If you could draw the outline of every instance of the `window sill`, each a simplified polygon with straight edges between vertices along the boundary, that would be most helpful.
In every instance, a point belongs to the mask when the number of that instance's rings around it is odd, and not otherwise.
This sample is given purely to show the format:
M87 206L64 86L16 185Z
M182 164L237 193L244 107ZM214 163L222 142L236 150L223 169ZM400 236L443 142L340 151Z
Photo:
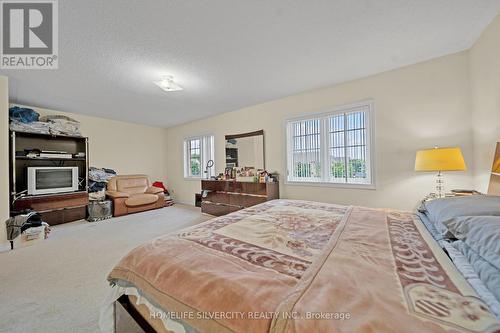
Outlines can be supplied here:
M205 178L197 177L186 177L185 175L184 180L195 181L199 181Z
M322 182L300 181L293 181L285 180L284 184L286 185L297 186L301 186L324 187L338 188L351 189L373 190L377 190L375 184L352 184L336 183Z
M193 181L209 180L211 179L204 177L188 177L184 176L184 180Z

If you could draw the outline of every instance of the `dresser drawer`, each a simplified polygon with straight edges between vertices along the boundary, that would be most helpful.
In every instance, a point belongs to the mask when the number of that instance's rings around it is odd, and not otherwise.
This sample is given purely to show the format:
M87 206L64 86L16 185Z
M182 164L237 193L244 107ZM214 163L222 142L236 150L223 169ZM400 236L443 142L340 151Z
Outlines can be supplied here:
M203 213L219 216L227 214L241 209L250 207L271 200L279 198L279 183L262 183L244 182L232 180L226 181L206 180L202 180L201 185L202 191L208 191L205 198L202 199L201 207Z
M266 189L266 184L264 183L241 182L234 182L231 187L232 188L232 192L248 194L261 195L265 196L267 192Z
M243 182L233 181L220 181L202 180L201 186L202 190L206 190L224 192L243 193L248 194L263 195L267 195L267 187L266 183Z
M218 191L222 191L226 192L230 190L233 186L230 186L232 182L226 181L220 181L202 180L201 182L201 186L202 190Z
M201 199L203 202L208 201L212 202L213 203L219 203L228 204L230 203L229 196L227 192L217 192L211 191L213 192L208 192L206 197Z
M85 219L86 217L86 206L82 206L78 207L74 207L40 212L43 221L47 222L50 225L54 225Z
M260 196L249 195L241 194L229 194L229 204L232 205L247 208L267 201L266 197Z
M224 215L237 211L241 209L240 207L232 206L224 204L219 204L208 202L202 202L201 210L203 214L204 213L216 216L220 216Z

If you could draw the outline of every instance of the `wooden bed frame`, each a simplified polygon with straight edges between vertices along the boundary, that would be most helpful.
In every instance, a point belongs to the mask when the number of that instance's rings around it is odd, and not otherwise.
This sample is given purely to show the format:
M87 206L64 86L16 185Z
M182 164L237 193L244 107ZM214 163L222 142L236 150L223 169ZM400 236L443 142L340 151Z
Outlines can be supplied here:
M134 321L145 333L158 333L137 310L130 301L129 297L126 295L122 295L115 303L115 328L116 326L116 318L117 320L116 311L119 306L123 310L129 315L130 319ZM122 333L117 331L116 333Z

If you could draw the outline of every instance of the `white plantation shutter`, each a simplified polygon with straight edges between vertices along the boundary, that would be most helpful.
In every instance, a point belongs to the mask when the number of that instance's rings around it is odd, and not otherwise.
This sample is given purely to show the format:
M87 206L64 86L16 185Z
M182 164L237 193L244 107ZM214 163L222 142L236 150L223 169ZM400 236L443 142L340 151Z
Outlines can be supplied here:
M373 185L372 168L371 135L371 114L372 104L367 102L341 108L333 112L305 119L287 121L287 155L288 165L287 180L291 182L315 182L320 183L343 184Z
M293 166L291 179L307 179L311 181L320 180L321 176L321 133L320 129L321 123L319 119L313 119L309 120L294 122L290 124L290 129L292 133L292 164Z

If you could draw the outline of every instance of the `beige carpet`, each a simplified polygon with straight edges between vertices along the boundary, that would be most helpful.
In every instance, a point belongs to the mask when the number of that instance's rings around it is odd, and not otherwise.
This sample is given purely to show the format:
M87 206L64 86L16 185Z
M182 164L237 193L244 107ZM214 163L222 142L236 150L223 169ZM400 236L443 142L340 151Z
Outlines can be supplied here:
M32 246L0 254L0 332L66 332L98 332L98 319L100 305L106 294L108 285L106 281L107 274L118 260L130 250L143 242L164 234L205 221L209 218L201 214L199 209L181 204L166 208L92 223L81 221L53 227L50 238Z

